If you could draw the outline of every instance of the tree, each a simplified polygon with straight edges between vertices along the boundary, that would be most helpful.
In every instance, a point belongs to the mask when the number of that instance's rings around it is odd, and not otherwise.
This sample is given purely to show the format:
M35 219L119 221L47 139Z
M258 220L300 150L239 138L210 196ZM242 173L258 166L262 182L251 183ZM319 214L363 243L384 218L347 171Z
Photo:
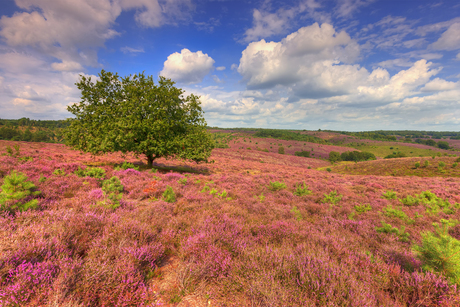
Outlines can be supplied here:
M80 76L80 80L76 85L82 94L81 101L68 107L68 111L76 117L69 120L70 124L65 130L64 135L66 144L76 149L95 154L100 154L119 151L123 153L132 152L136 154L143 154L147 157L148 165L150 168L154 160L161 157L173 157L191 160L198 162L207 161L215 144L206 130L206 125L198 96L192 95L183 98L183 90L175 87L172 80L161 77L155 86L152 76L146 76L142 73L132 76L121 78L116 74L102 70L99 75L99 80L95 83L91 82L91 77Z
M449 143L446 141L439 141L438 143L437 141L437 146L441 149L446 149L446 150L450 148Z
M329 154L329 161L332 163L334 163L338 161L341 161L341 157L339 152L331 151Z

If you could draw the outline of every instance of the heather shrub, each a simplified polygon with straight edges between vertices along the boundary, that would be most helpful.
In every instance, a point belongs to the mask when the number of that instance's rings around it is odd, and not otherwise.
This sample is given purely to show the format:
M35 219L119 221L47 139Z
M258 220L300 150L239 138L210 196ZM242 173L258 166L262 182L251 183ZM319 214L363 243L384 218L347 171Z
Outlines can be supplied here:
M422 233L422 241L420 245L414 245L413 249L421 260L423 264L423 269L427 271L436 272L440 272L449 278L452 283L460 284L460 241L450 236L448 232L449 226L453 225L446 220L441 220L441 225L434 223L435 229L435 233L427 232Z
M296 189L293 193L294 195L299 196L303 196L310 195L312 193L311 190L309 190L305 183L306 182L303 182L303 188L301 183L300 183L296 185Z
M274 182L270 182L270 184L269 189L273 191L277 191L287 188L286 184L284 182L280 182L276 181Z
M36 196L42 193L36 190L36 186L32 182L28 181L28 177L24 174L16 171L12 171L10 175L6 176L4 179L3 185L1 186L0 199L0 209L3 211L8 211L12 212L17 211L24 211L36 208L38 204L38 200L32 197Z
M337 191L332 191L328 194L324 194L324 198L320 201L323 203L330 203L333 205L337 204L342 198L343 197L342 195L338 195Z
M306 157L310 157L310 151L306 151L302 150L301 151L297 151L295 152L295 156Z
M123 192L124 188L120 181L118 177L114 176L109 179L102 182L102 190L106 193L119 192Z
M168 185L166 189L163 194L163 200L169 203L174 203L176 200L176 196L174 192L172 187Z

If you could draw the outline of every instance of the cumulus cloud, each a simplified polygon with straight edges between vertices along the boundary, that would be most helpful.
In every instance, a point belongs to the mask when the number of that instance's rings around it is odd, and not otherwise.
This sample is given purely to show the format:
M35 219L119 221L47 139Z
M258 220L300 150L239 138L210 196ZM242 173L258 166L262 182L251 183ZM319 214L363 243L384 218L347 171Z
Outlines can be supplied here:
M217 72L218 71L222 71L226 69L226 67L224 66L218 66L220 67L216 67Z
M206 75L212 70L215 62L211 57L201 51L193 52L185 48L180 53L176 52L168 56L167 60L164 63L163 69L159 74L178 82L182 82L188 84L201 82Z
M456 88L458 88L458 82L452 82L444 80L439 78L435 78L435 79L427 83L421 90L421 91L426 92L434 92L452 90Z
M302 98L313 98L326 97L348 92L349 84L357 78L362 78L366 70L355 65L339 65L344 62L348 63L353 61L359 54L359 46L344 32L337 33L331 25L327 24L320 25L316 23L310 26L302 28L278 42L267 42L263 40L251 43L242 53L238 70L247 84L249 88L256 89L269 88L277 85L288 86L294 90L295 94Z
M451 25L441 36L437 41L430 45L431 48L438 50L455 50L460 49L460 22Z
M60 1L58 6L54 0L16 0L16 5L27 12L16 13L12 16L1 16L0 21L0 35L9 46L16 47L29 47L47 55L52 56L62 61L71 61L86 65L97 66L97 48L102 47L105 41L120 34L112 28L116 19L123 10L136 9L135 18L139 25L149 27L157 27L166 23L174 23L176 19L184 18L182 13L188 10L177 10L176 4L179 8L191 6L190 0L168 0L164 1L152 0L138 0L134 1L122 0L83 0L79 1L67 0Z

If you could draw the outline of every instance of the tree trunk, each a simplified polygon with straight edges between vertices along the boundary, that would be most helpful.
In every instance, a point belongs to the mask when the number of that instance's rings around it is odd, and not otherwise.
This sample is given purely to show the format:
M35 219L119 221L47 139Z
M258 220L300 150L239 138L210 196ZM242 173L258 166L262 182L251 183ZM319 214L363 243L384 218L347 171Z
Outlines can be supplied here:
M153 162L154 159L153 154L148 155L147 153L148 165L149 166L147 167L152 168Z

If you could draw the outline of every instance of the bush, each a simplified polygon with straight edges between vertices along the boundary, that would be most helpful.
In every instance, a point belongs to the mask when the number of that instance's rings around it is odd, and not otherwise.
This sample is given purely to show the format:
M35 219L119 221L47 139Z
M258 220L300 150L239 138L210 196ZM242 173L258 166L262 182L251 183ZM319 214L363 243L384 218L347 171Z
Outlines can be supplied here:
M416 162L415 165L415 167L416 169L420 167L420 162Z
M164 201L168 202L169 203L174 203L176 200L176 196L174 192L172 187L171 186L167 186L166 190L164 191L163 196Z
M331 151L329 154L329 160L332 164L333 163L343 160L341 158L341 156L339 152Z
M397 199L397 196L395 192L391 190L389 190L385 192L382 196L387 199Z
M286 184L284 182L280 182L274 181L276 182L270 182L270 184L269 189L273 191L277 191L287 188Z
M114 176L107 180L104 180L102 184L102 190L107 193L116 192L123 192L124 188L120 181L118 177Z
M446 141L440 141L437 143L437 147L441 149L446 149L446 150L450 148L449 143Z
M285 152L285 150L283 146L280 146L278 149L278 154L284 154Z
M342 161L353 161L357 162L360 161L375 160L376 158L374 154L369 152L348 151L341 154L340 157Z
M303 188L301 183L300 182L297 186L296 184L296 189L293 193L294 195L299 196L303 196L311 194L311 192L306 185L304 181L303 184Z
M12 171L12 173L4 178L4 182L1 187L2 191L0 194L0 211L8 211L12 212L17 211L25 211L29 209L34 209L37 207L38 201L37 199L33 199L33 196L36 196L42 193L40 191L36 191L36 187L33 183L29 181L26 175L20 172Z
M127 162L123 162L123 164L114 168L116 170L125 170L130 169L139 170L139 166L135 166L134 164Z
M424 162L424 167L428 167L429 166L429 162L430 161L426 160Z
M399 158L406 157L406 155L405 154L401 152L396 152L398 153L395 153L385 156L384 159Z
M87 177L98 178L100 179L105 178L105 170L101 168L95 167L89 167L85 169L82 169L79 167L80 168L73 173L80 177Z
M337 194L337 191L333 191L329 193L331 194L324 194L324 198L320 201L323 203L327 203L336 204L341 200L343 196Z
M421 245L414 245L413 249L417 254L423 264L423 269L427 271L432 271L440 272L449 278L454 283L459 284L460 280L460 241L452 237L448 233L448 229L451 224L446 220L441 220L442 225L434 224L436 231L435 233L429 232L422 233L422 240Z
M442 168L446 166L446 164L442 161L441 160L438 164L438 166Z
M310 151L305 151L301 150L303 151L297 151L295 152L295 156L306 157L310 157Z

